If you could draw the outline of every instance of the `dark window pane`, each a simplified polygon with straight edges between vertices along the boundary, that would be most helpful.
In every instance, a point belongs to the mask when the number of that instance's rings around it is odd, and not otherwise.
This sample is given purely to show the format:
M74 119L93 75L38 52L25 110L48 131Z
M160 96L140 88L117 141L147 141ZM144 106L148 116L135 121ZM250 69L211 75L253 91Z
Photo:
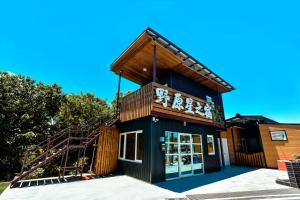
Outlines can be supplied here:
M177 142L178 140L178 134L179 133L175 132L166 131L165 134L166 142Z
M199 144L193 144L193 152L196 153L202 153L201 149L201 145Z
M178 154L178 144L171 144L167 143L166 146L166 154Z
M215 153L214 144L214 140L213 136L209 136L208 134L207 138L207 142L208 152L209 155L214 155Z
M180 150L182 154L186 154L191 153L191 147L188 143L188 145L182 144L180 146Z
M193 135L195 134L192 135L193 139L193 143L201 143L201 139L200 135Z
M176 154L175 156L171 155L166 155L165 158L165 169L166 179L171 178L178 177L179 175L178 157Z
M126 137L126 152L125 159L131 160L135 160L135 135L137 134L133 133L129 133L131 134L127 134Z
M120 142L119 146L120 144L120 152L119 156L120 158L124 158L124 135L121 135Z
M180 142L183 143L190 143L191 141L190 142L190 138L191 140L190 135L180 135Z
M137 134L137 152L136 159L138 160L142 160L142 153L143 141L143 137L142 133L138 133L140 134Z

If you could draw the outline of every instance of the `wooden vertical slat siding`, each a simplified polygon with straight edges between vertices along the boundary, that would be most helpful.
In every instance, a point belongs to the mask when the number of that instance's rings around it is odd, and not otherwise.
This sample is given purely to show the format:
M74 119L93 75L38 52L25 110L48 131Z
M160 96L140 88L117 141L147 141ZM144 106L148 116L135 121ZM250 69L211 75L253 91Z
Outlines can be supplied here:
M228 150L230 162L230 164L235 164L235 157L233 144L233 140L231 132L231 129L229 128L227 128L226 131L222 131L221 133L221 137L224 138L228 139L227 140Z
M263 147L266 158L266 163L267 167L272 168L277 168L277 160L294 160L293 154L296 155L300 155L300 125L275 124L260 124L259 126ZM271 140L270 131L275 131L278 130L285 130L286 132L287 137L288 141L273 141Z
M124 97L122 103L121 102L120 117L120 121L123 122L131 120L148 116L151 114L151 98L152 96L150 91L152 90L152 83L149 83L133 93L130 94Z
M253 153L250 154L250 153L235 152L235 164L244 166L259 167L266 167L266 166L264 162L264 156L263 152Z
M192 98L194 102L199 102L204 105L206 101L202 99L196 97L185 93L154 82L152 82L142 87L138 90L124 97L120 107L120 121L124 122L144 117L152 115L155 116L169 116L175 118L179 120L184 120L189 122L202 123L209 125L217 126L217 124L214 124L213 120L197 114L186 113L184 110L179 110L171 108L175 93L179 92L181 94L184 101L182 105L185 107L185 100L187 97ZM163 107L162 102L155 102L156 97L155 90L157 87L166 89L170 92L168 94L170 98L167 107Z
M100 132L98 142L96 158L95 167L95 174L98 175L106 175L113 172L117 169L118 150L119 136L119 132L117 128L109 127L104 127L100 129Z

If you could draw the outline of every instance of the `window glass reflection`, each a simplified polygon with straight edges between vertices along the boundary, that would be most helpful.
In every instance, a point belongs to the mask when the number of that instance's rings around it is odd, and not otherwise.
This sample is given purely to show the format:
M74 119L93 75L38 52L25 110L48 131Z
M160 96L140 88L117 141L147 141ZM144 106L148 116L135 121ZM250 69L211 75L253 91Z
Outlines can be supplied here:
M174 156L175 155L166 155L165 158L165 169L166 179L178 177L179 175L179 168L178 159L178 155Z

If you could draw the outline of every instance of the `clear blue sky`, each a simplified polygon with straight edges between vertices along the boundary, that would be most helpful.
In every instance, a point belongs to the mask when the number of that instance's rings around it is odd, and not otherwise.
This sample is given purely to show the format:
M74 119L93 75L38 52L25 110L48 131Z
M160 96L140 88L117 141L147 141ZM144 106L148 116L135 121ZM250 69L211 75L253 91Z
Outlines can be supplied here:
M48 84L57 83L62 86L64 91L68 93L93 92L98 96L111 100L115 94L117 87L117 76L110 72L110 65L114 60L146 27L150 26L189 53L234 86L237 90L224 94L224 101L226 117L232 117L235 113L248 114L260 114L282 122L289 122L300 123L300 0L277 0L263 1L259 0L239 1L178 1L174 0L162 1L157 0L137 1L49 1L42 0L15 1L0 1L0 70L8 71L18 74L26 75ZM133 90L137 89L137 85L124 81L122 85L122 91Z

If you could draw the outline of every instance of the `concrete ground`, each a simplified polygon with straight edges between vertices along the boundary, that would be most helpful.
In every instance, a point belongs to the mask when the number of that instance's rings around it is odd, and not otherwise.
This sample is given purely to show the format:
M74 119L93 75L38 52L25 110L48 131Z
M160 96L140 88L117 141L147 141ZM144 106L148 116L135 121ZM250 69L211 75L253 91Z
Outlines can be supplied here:
M0 197L0 200L17 200L21 199L36 200L48 200L70 199L74 200L89 199L91 200L102 199L159 199L185 197L187 195L213 193L234 192L264 190L281 189L288 189L289 187L279 185L275 183L276 178L282 178L286 177L286 172L269 169L257 169L241 167L229 167L219 172L209 173L202 175L184 178L160 183L153 185L124 175L90 180L50 185L8 189L5 190Z

